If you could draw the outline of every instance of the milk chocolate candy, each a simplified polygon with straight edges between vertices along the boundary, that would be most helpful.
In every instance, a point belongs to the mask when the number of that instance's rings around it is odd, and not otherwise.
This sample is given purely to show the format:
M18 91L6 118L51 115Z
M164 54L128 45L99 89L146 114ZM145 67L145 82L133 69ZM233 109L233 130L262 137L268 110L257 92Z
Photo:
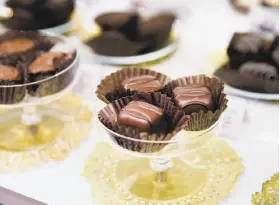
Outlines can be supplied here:
M198 112L202 110L202 111L206 112L209 110L214 110L214 104L212 95L210 89L202 85L186 85L188 86L180 87L176 87L173 91L173 95L176 103L179 108L183 110L185 114L190 115L190 114Z
M5 41L1 43L0 44L0 56L4 57L6 56L10 56L14 54L21 53L25 52L34 48L35 44L31 39L25 38L17 38L19 39L8 40L10 41Z
M132 101L123 108L120 112L118 116L118 123L123 125L130 126L137 128L139 128L141 131L150 132L153 130L156 130L158 126L162 126L162 120L164 111L163 109L149 103L140 101Z
M155 76L147 75L140 75L142 76L138 76L130 78L129 78L123 81L122 85L124 89L129 90L141 92L151 92L159 90L162 88L162 84L157 79Z
M262 36L258 34L254 33L235 33L232 38L228 48L227 51L228 55L230 59L230 68L233 69L238 69L240 65L247 61L253 61L260 62L265 60L265 55L263 55L264 53L265 42Z
M17 68L5 65L0 65L0 104L9 104L16 103L20 101L24 98L25 94L25 90L24 86L12 87L14 85L20 84L23 82L23 78L21 72Z
M49 52L42 52L28 67L28 72L29 82L37 82L48 78L48 80L35 84L31 85L27 87L29 94L33 96L42 97L56 93L62 90L70 84L75 76L75 68L70 69L66 72L59 74L62 71L70 66L70 65L76 57L76 53ZM56 77L51 77L58 74Z

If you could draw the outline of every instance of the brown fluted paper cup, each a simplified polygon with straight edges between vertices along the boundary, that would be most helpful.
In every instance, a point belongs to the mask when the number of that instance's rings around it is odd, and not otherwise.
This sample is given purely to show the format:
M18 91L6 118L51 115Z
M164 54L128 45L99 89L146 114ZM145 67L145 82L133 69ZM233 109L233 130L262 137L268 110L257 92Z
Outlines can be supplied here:
M201 111L197 113L193 113L190 115L190 120L188 121L188 125L185 129L185 130L190 131L198 131L206 129L210 127L217 122L219 118L223 112L227 107L227 101L226 96L223 92L224 88L224 86L223 82L214 77L210 77L203 75L198 75L196 76L192 76L180 78L172 81L165 86L164 91L169 97L173 97L173 91L176 87L197 84L203 85L209 88L212 94L215 105L215 107L214 111L209 110L208 112Z

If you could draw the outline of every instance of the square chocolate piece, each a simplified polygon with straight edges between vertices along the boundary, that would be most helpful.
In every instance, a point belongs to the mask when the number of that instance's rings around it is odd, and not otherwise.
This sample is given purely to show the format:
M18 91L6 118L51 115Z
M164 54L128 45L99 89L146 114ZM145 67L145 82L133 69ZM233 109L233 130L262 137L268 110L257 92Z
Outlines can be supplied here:
M140 101L132 101L123 108L120 112L118 116L118 124L134 127L139 129L145 132L152 132L156 130L161 127L162 130L164 130L164 127L162 123L163 121L163 115L164 111L163 109L149 103Z
M177 106L184 111L185 114L189 115L193 113L201 111L201 110L206 112L209 110L213 110L214 108L214 104L212 94L208 87L202 86L204 85L200 85L196 84L198 85L189 85L182 87L176 87L173 91L173 96L175 100Z
M233 69L238 69L241 64L248 61L254 61L259 62L264 60L264 55L261 55L264 53L265 43L264 38L260 35L256 33L235 33L232 38L228 48L227 51L228 55L230 59L230 68Z
M124 89L129 90L141 92L153 92L161 89L162 88L162 84L157 80L155 76L149 75L140 75L142 76L138 76L130 78L127 79L122 82L122 85Z

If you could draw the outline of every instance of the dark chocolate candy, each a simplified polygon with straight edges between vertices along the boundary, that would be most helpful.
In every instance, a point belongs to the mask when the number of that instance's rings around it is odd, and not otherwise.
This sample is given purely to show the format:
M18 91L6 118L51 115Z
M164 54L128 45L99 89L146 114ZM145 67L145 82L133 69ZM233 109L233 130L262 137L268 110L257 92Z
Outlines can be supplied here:
M68 21L71 15L73 10L74 10L75 4L74 0L58 0L60 1L54 0L8 0L7 5L13 9L13 16L10 18L1 21L7 27L11 29L24 30L35 30L53 27L64 23Z
M148 46L146 42L137 42L131 41L125 38L125 36L120 33L112 31L109 32L103 32L102 35L87 42L88 45L93 48L93 49L97 54L111 56L131 56L136 55Z
M30 9L38 7L46 2L46 0L7 0L6 5L12 8L25 8Z
M162 122L164 110L163 109L153 105L146 102L138 101L132 101L123 108L120 112L118 116L118 123L122 125L125 125L138 128L143 131L149 132L158 125ZM162 129L164 129L163 126Z
M95 20L98 25L100 25L103 31L117 31L121 33L127 37L128 39L133 40L137 38L138 34L139 15L137 13L133 12L107 12L109 13L104 13L98 16L97 16Z
M254 33L235 33L232 38L228 48L227 51L228 54L230 59L230 68L233 69L238 69L240 65L247 61L255 61L259 62L265 60L265 55L263 55L264 52L265 42L262 36L258 34Z
M17 39L11 40L2 42L0 45L0 56L9 56L18 53L22 53L32 49L35 45L33 41L31 39L25 38L19 38Z
M278 72L279 72L279 35L277 35L274 39L272 43L271 44L270 49L269 47L269 52L271 56L271 62L272 60L271 64L275 66Z
M141 92L151 92L159 90L162 88L162 84L157 80L155 76L147 75L140 75L142 76L132 77L134 78L129 78L123 81L122 84L123 88L127 90L129 89L129 90Z
M15 68L10 66L5 65L1 65L0 63L0 81L20 81L21 79L21 75L18 69Z
M253 92L262 93L278 93L279 91L279 80L278 78L273 80L269 79L265 79L252 74L247 72L243 73L230 69L228 64L225 64L220 68L216 71L214 75L218 77L218 78L222 80L229 85L236 88Z
M202 85L196 85L189 85L182 87L176 87L173 91L173 95L176 103L179 108L183 110L185 114L190 115L191 113L198 112L201 110L206 112L209 110L213 110L214 108L214 104L212 95L210 89Z
M141 22L139 26L139 35L140 40L148 40L152 45L149 46L154 50L158 49L165 45L168 41L170 36L171 28L172 30L172 25L177 17L174 14L170 13L163 13L158 15L157 15L150 18Z
M249 62L245 62L247 63L242 64L238 70L238 72L248 74L250 74L254 76L263 78L264 79L268 79L272 80L277 78L278 76L277 72L275 67L269 64L265 63Z

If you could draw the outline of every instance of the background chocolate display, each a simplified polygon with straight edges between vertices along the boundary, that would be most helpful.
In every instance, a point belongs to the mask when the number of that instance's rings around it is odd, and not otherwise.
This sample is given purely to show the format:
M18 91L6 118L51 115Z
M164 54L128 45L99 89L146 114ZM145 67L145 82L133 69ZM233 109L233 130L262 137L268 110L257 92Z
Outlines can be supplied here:
M59 25L63 24L70 20L70 17L75 8L75 4L74 0L62 0L58 1L54 0L36 0L30 1L12 0L8 0L6 4L13 10L13 17L0 21L2 23L7 27L11 29L24 30L35 30L53 27Z
M215 75L233 87L249 91L261 93L279 93L279 37L277 34L272 40L268 40L260 34L250 33L235 33L229 45L228 50L229 62L219 68L215 73Z
M99 15L95 20L97 24L101 27L102 31L101 35L86 42L97 54L111 56L130 56L143 54L154 51L163 47L167 44L170 37L172 26L176 18L174 14L170 13L162 13L152 17L148 19L143 19L138 13L132 12L110 12Z

